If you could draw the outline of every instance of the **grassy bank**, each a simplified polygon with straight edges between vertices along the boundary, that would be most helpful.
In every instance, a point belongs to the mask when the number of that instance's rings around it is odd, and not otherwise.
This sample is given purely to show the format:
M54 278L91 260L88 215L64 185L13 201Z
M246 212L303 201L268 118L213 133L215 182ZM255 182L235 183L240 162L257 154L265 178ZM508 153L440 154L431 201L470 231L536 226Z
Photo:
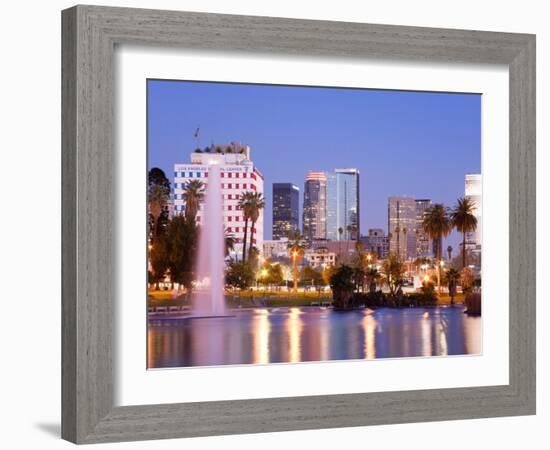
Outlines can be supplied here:
M312 302L332 302L332 294L324 292L320 294L316 292L303 292L295 293L291 292L251 291L247 290L242 292L226 293L226 297L229 307L241 307L245 308L260 307L291 307L310 306ZM161 306L179 306L190 305L185 293L174 299L171 291L148 291L148 306L154 307ZM446 305L450 304L450 297L447 295L441 295L436 303ZM462 303L464 300L464 295L460 294L455 297L455 303Z

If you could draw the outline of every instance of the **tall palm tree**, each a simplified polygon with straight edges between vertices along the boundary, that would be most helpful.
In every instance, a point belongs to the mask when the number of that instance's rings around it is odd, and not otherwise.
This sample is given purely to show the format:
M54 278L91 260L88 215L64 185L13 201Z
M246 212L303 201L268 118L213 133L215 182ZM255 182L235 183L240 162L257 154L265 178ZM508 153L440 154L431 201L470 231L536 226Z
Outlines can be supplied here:
M200 203L204 198L204 183L199 180L191 180L185 185L184 189L183 198L185 202L185 219L195 219L199 208Z
M452 226L447 209L443 204L434 204L425 211L422 225L424 230L428 236L436 242L436 257L437 263L436 270L437 274L438 292L441 293L441 246L442 238L447 236L452 230Z
M467 197L459 198L451 213L451 218L452 226L456 228L458 232L462 233L463 237L462 246L462 268L466 267L466 233L475 231L477 227L477 219L474 214L475 204L473 200Z
M457 283L460 278L460 274L456 269L450 268L446 273L446 280L448 287L450 298L450 304L453 305L454 303L454 298L456 294L456 287Z
M251 203L250 208L251 216L250 214L251 226L251 233L249 253L249 259L252 252L252 247L253 249L255 226L257 221L260 215L261 210L265 207L265 201L262 193L258 193L254 192L251 197Z
M251 207L253 192L248 191L242 193L239 200L238 205L243 213L243 217L245 221L243 245L242 256L243 263L246 259L246 254L248 231L248 223L251 217L252 210Z
M300 234L298 230L295 230L294 234L289 241L288 247L293 264L293 276L294 292L297 292L298 284L298 261L302 256L305 251L305 247L303 243L304 237Z
M450 244L447 248L448 258L449 262L450 262L452 258L452 254L453 248Z

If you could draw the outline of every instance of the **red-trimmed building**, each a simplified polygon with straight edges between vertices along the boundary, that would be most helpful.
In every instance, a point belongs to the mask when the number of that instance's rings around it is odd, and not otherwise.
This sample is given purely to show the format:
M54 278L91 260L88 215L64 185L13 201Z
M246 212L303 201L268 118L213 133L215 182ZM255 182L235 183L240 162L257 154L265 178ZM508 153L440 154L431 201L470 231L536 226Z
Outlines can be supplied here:
M243 215L238 205L242 193L248 191L264 193L264 181L263 176L250 159L250 146L234 143L214 145L205 149L197 149L191 155L191 164L174 164L174 214L182 214L185 210L185 203L183 199L184 187L188 181L198 179L207 184L208 180L208 166L214 162L220 168L223 198L224 222L227 234L234 235L236 243L233 257L241 255L244 236L245 226ZM261 211L260 216L255 226L253 244L261 253L263 249L263 211ZM202 204L197 217L199 224L202 219L203 206ZM248 223L248 239L250 239L251 231L251 223Z

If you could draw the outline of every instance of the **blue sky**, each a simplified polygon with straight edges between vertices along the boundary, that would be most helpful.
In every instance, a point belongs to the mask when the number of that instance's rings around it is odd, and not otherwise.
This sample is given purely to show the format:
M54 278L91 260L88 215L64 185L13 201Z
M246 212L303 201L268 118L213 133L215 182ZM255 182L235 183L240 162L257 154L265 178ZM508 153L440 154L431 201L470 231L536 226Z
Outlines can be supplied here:
M291 182L299 185L302 198L305 175L310 170L332 170L336 168L357 167L361 172L361 232L366 235L369 228L387 228L387 197L393 195L406 195L418 198L428 198L452 206L457 198L464 195L464 173L479 173L481 162L481 95L465 94L260 85L158 80L148 80L148 167L161 167L173 184L173 164L190 162L190 153L198 145L193 135L196 128L200 127L200 146L238 141L251 146L251 158L265 177L264 191L267 203L264 219L265 238L271 238L271 185L275 182ZM459 238L454 234L447 241L457 249Z

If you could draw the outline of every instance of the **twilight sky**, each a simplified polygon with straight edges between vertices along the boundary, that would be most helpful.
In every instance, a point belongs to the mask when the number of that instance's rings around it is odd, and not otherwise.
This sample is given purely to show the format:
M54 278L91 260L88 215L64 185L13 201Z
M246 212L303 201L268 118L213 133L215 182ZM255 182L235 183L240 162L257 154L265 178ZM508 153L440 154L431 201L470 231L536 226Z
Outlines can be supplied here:
M198 146L193 132L200 126L199 147L236 141L251 146L251 158L264 176L266 204L264 219L264 239L271 239L271 219L272 182L292 182L300 187L300 216L302 211L304 181L307 171L354 167L361 171L361 234L367 234L369 228L387 228L387 197L393 195L405 195L417 198L426 198L452 206L457 198L464 195L464 174L481 172L481 95L331 88L324 88L148 80L148 167L161 167L173 184L173 164L190 162L190 153ZM459 238L454 232L444 245L451 244L457 254Z

